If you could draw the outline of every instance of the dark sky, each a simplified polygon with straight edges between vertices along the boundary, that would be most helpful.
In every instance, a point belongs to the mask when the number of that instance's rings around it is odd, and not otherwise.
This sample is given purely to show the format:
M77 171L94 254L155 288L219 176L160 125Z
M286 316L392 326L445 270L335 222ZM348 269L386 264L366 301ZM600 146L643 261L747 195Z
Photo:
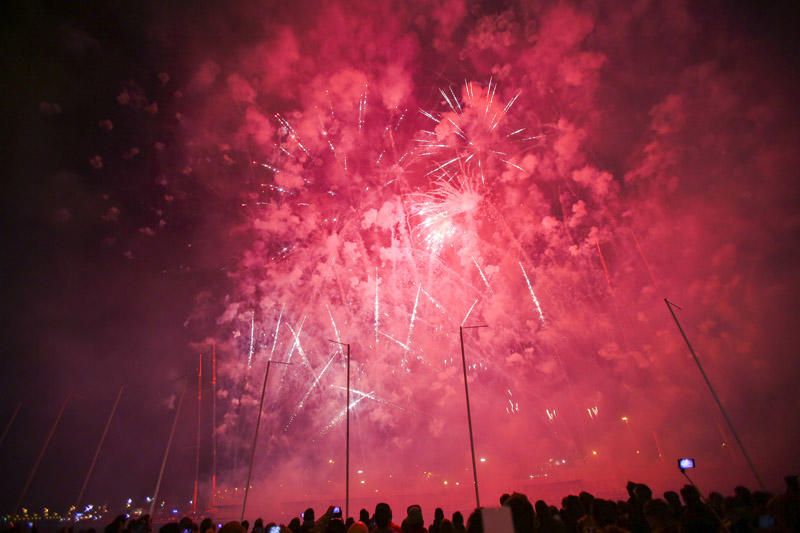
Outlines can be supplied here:
M6 95L4 139L7 169L3 183L3 328L2 415L4 424L20 400L23 408L2 449L3 488L1 497L4 510L13 505L49 427L66 395L74 394L30 492L31 501L63 506L75 498L97 438L119 387L125 383L128 388L107 442L110 454L101 458L94 487L110 488L109 501L151 491L170 416L163 404L177 388L176 378L191 370L195 355L188 345L193 333L183 325L192 310L195 294L226 282L217 265L195 264L191 248L202 213L182 213L159 239L137 243L138 229L153 222L153 200L161 194L155 182L158 163L142 163L129 168L113 168L100 178L87 162L100 149L123 152L131 141L125 136L147 136L141 125L116 112L116 95L129 79L157 85L156 73L173 66L167 49L152 40L144 29L152 23L157 3L130 3L124 6L99 3L20 2L3 5L3 91ZM97 121L111 117L120 133L111 141L98 135ZM127 213L118 225L101 219L112 203ZM59 112L42 111L46 101L59 105ZM136 261L123 255L130 248L135 249Z
M116 502L151 491L172 412L167 407L197 359L196 343L214 334L215 323L236 283L227 275L236 269L247 237L235 229L250 216L240 208L242 198L211 159L216 138L239 135L241 118L217 110L227 102L218 94L192 89L210 59L252 80L258 76L247 59L260 53L284 57L283 43L264 34L274 24L298 35L317 35L316 3L235 2L29 2L4 2L0 14L4 163L2 205L3 258L2 355L0 421L3 425L20 401L20 416L0 449L0 508L12 507L59 407L69 393L72 399L26 500L60 507L72 501L119 386L128 386L89 492ZM764 114L774 119L773 139L763 139L765 166L776 165L781 182L736 181L690 182L686 191L693 205L703 206L705 186L728 206L752 201L754 220L768 228L775 245L766 250L758 244L762 233L743 236L737 247L746 255L751 248L754 277L797 281L797 170L785 145L798 136L797 107L788 105L798 86L798 16L793 1L691 3L674 10L689 19L690 30L679 29L669 8L644 7L639 24L629 24L614 2L576 2L576 10L588 13L596 25L581 46L603 52L608 58L589 100L567 90L540 97L552 117L591 108L589 159L612 173L616 181L640 168L648 133L659 129L653 118L672 90L691 95L693 80L724 79L755 113L762 93ZM407 31L416 40L404 66L414 83L411 100L429 106L431 89L443 79L459 80L496 63L490 50L468 48L482 21L506 13L525 21L516 28L546 28L546 10L513 3L470 3L459 21L447 26L448 15L436 14L442 26L425 26L414 17L435 16L418 6L404 8L399 20L416 22ZM165 494L184 495L191 489L193 425L187 416L182 424ZM283 86L300 83L290 73L259 87L272 109L301 108L305 102ZM287 68L306 73L324 69L324 62L359 63L340 42L342 52L300 49L301 59ZM701 155L684 152L676 173L722 172ZM797 307L778 294L775 322L786 332ZM730 123L713 122L697 135L704 142L725 130L740 135L734 111ZM374 26L352 37L355 50L372 42ZM791 405L792 399L777 395L758 404ZM191 109L192 135L176 113ZM776 368L797 372L797 362L784 357ZM682 113L704 113L687 96ZM430 46L439 31L455 45ZM707 234L712 242L726 221L716 220ZM691 66L706 62L715 66L692 77ZM776 230L768 219L772 212L784 223ZM380 10L350 16L380 19ZM547 61L533 54L527 69ZM102 169L89 163L96 154L102 154ZM732 166L748 154L729 153ZM113 136L99 123L105 119L113 123ZM121 105L119 95L130 94L134 103ZM775 389L785 395L786 383L777 378ZM771 309L767 297L752 308ZM655 251L663 266L671 261Z

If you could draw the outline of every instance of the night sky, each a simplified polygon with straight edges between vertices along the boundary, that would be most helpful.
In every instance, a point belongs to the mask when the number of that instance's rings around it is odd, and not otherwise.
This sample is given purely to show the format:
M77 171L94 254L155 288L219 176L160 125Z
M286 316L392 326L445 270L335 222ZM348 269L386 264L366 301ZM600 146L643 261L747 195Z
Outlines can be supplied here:
M469 481L463 399L455 331L465 314L491 326L468 341L479 363L471 375L480 447L489 454L486 497L505 487L556 495L575 487L530 485L528 476L565 449L572 469L552 476L615 495L631 477L662 489L683 484L672 466L676 454L701 456L709 468L696 474L706 487L729 491L737 482L756 486L663 305L665 295L683 307L681 319L770 490L780 490L782 475L798 471L798 230L800 226L797 11L792 2L465 2L431 2L5 2L0 9L4 119L2 359L0 425L23 405L0 451L0 508L12 509L54 417L69 393L70 401L25 502L62 509L74 500L119 386L127 386L86 499L116 505L151 493L183 378L194 379L198 356L216 342L220 359L219 428L221 486L240 485L265 358L295 357L299 373L273 378L281 391L269 400L256 476L269 490L285 483L289 501L321 501L339 494L340 443L343 375L327 340L341 334L359 356L357 383L376 394L356 407L356 462L378 472L358 498L406 498L388 477L387 462L424 501L469 505L470 492L442 493L444 479ZM445 222L426 227L424 206L437 196L434 170L464 143L444 117L457 118L478 155L464 164ZM162 493L172 502L191 498L196 410L190 387ZM210 474L209 383L205 387L201 471L205 484ZM490 109L501 109L520 93L498 130L483 131ZM439 140L442 153L415 152L423 129ZM618 469L590 464L593 448L620 458ZM291 336L304 319L305 355L296 350ZM261 489L255 502L276 512L284 510ZM423 300L412 342L411 304ZM548 422L549 409L557 409L565 422ZM649 449L636 461L624 454ZM516 127L532 134L517 142ZM442 119L434 125L419 109Z

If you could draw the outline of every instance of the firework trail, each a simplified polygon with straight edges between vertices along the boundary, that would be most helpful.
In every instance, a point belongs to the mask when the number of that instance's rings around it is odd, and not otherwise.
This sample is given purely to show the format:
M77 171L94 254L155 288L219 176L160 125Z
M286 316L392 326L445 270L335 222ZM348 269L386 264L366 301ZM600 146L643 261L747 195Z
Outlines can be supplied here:
M466 314L462 320L461 323L462 327L466 323L473 310L477 304L479 300L475 299L473 303L469 308Z
M378 345L379 341L380 313L379 306L380 301L379 296L380 278L378 273L378 269L376 266L375 273L375 289L374 312L374 320L375 342L376 346Z
M342 409L337 415L332 418L319 434L318 437L324 436L344 419L348 410L352 411L355 406L365 399L370 398L375 392L371 392L369 393L364 393L358 398L352 401L347 408Z
M333 361L340 354L337 352L330 357L328 361L323 367L319 374L315 376L313 381L308 389L300 401L283 429L284 433L288 430L292 423L303 408L308 398L316 387L318 386L320 381L327 371Z
M472 256L472 260L476 267L483 282L487 289L487 290L491 292L491 286L490 286L487 278L476 259Z
M520 260L519 265L522 272L528 289L533 303L537 312L542 325L543 327L545 324L545 320L543 312L541 306L537 297L533 289L532 285L522 262Z
M273 357L277 346L281 322L285 306L281 306L281 309L277 320L274 334L273 341L270 353L270 361Z
M405 345L410 347L411 343L414 326L416 319L420 295L422 290L422 286L418 285L417 291L414 300L414 302L409 322L407 338Z
M313 370L310 362L306 355L304 350L300 341L300 337L306 318L305 315L299 325L297 332L293 329L291 325L287 323L285 324L292 334L293 340L291 347L287 355L287 362L291 362L292 356L295 351L297 351L303 359L303 362L313 375Z
M248 369L252 367L252 363L255 350L255 312L254 310L251 320L250 340L250 344L248 352L247 367Z

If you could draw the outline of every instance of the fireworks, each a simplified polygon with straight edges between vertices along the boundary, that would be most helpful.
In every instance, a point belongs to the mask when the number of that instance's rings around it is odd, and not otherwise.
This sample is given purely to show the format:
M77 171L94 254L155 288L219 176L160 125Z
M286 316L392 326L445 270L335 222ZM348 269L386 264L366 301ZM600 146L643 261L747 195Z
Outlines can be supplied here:
M436 127L404 137L399 128L406 113L369 104L367 82L357 84L355 101L339 98L331 85L325 89L324 105L308 114L276 114L275 151L261 167L271 172L275 187L254 216L254 228L264 242L278 242L281 246L263 248L266 255L260 263L273 265L267 273L246 266L239 274L242 284L259 284L278 313L270 350L271 358L283 345L288 362L297 354L308 371L282 375L278 415L285 433L303 416L305 426L316 427L317 439L324 438L346 415L336 391L341 389L341 374L330 370L341 351L323 357L325 339L357 341L354 346L355 369L351 409L367 398L372 401L359 412L378 413L385 407L392 409L391 416L375 414L390 431L408 417L400 406L403 392L389 380L401 370L424 387L434 368L449 368L451 357L438 356L450 332L490 311L499 323L499 332L490 346L477 346L468 371L477 374L490 371L507 348L504 338L525 336L513 327L514 308L497 315L498 303L515 297L513 272L497 264L509 251L508 235L521 231L503 220L504 234L495 231L502 172L525 172L517 162L533 138L509 116L520 97L519 91L501 103L497 85L492 81L484 88L467 81L459 97L452 88L439 93L448 107L442 113L422 112ZM540 322L544 325L544 313L522 261L517 261ZM511 394L496 404L496 409L519 416L522 398ZM251 315L248 366L255 364L252 343L257 325ZM492 370L510 386L518 385L515 378L502 371ZM282 175L297 175L293 189ZM292 261L285 261L287 248L292 250ZM291 335L279 336L282 325ZM514 246L525 244L514 235ZM301 317L291 324L288 316Z
M384 109L365 76L350 80L332 80L306 111L274 114L275 130L271 153L257 154L267 182L251 215L254 246L236 274L246 309L272 309L278 319L263 326L253 314L235 313L233 322L250 331L239 348L247 355L247 367L260 363L253 341L261 327L272 331L270 358L284 352L286 362L300 357L301 371L283 373L271 416L287 436L306 427L318 444L330 439L350 408L354 432L367 421L371 432L398 437L407 431L436 432L436 419L416 418L413 413L454 409L449 397L458 327L484 320L492 324L492 333L470 339L469 378L502 386L498 395L475 389L483 397L475 415L485 421L503 412L503 419L524 425L545 415L555 439L571 438L561 413L524 385L540 373L574 387L558 353L558 324L569 308L551 295L573 286L559 266L599 251L592 228L573 224L569 230L572 242L564 244L545 215L550 209L522 161L539 137L530 133L512 113L523 99L518 90L502 101L497 84L466 82L458 95L452 87L439 93L446 107L442 112L424 111L418 116L417 132L403 130L405 108ZM340 345L332 355L327 338L353 346L351 403L344 407ZM290 456L296 451L276 439L269 454ZM609 280L611 267L604 256L597 273ZM525 325L531 312L542 327L532 332ZM598 411L575 406L574 411L594 419ZM258 302L247 301L254 285L263 295ZM584 287L587 301L595 294L595 287ZM582 231L583 244L573 244ZM571 408L563 407L565 421Z
M752 31L727 48L736 25L708 23L681 3L648 2L630 14L577 2L512 3L470 2L323 2L262 6L263 2L233 2L224 9L146 10L145 18L99 14L125 31L106 33L62 10L23 22L43 34L46 52L19 56L40 87L14 92L48 100L21 103L23 125L11 167L11 220L19 227L8 251L13 273L31 274L8 314L24 339L16 353L49 353L42 375L110 371L133 381L144 374L163 395L138 403L155 430L176 418L175 377L186 375L186 354L212 342L218 349L212 418L181 414L175 441L214 420L214 454L171 454L170 462L213 456L210 485L242 489L242 461L257 449L253 486L276 490L289 501L338 501L346 416L355 464L370 473L369 490L352 497L369 499L378 487L387 501L420 488L405 474L436 471L432 486L449 482L448 493L469 492L463 384L469 384L475 445L492 489L513 487L530 473L558 475L547 463L584 481L632 446L620 446L619 431L635 431L643 457L652 430L699 449L721 440L697 421L685 420L680 440L673 430L680 412L698 412L703 398L690 392L681 350L654 294L678 290L692 309L686 320L728 389L759 399L770 385L783 392L792 380L790 342L775 342L794 313L791 230L797 218L791 179L798 130L788 123L794 90L781 79L784 53L762 62ZM131 312L137 315L135 343L114 342ZM163 38L173 19L214 33L197 30ZM700 50L692 32L707 27L715 45ZM54 72L48 53L54 43L68 52ZM181 464L170 464L173 482L188 491ZM67 33L52 41L47 29L66 17ZM655 38L646 38L642 21L663 21ZM30 426L46 414L37 407L19 415ZM777 408L754 421L764 426L786 414ZM172 334L175 313L186 314L181 334ZM396 474L393 488L377 470L386 465ZM161 509L166 514L188 500L184 494ZM148 51L121 62L118 51ZM308 490L282 490L296 479ZM69 308L79 313L72 321L59 319ZM263 429L252 449L256 419ZM747 412L731 413L747 424Z
M519 262L520 270L521 268L528 289L533 303L537 312L542 325L546 324L545 323L544 315L541 306L537 297L534 291L531 283L527 273L522 263L523 262Z
M524 169L513 161L524 149L521 145L528 143L538 137L527 135L525 128L510 129L506 127L510 110L520 96L519 91L503 105L496 97L497 84L490 80L485 90L473 82L465 81L462 90L462 98L458 97L452 87L438 90L448 109L439 115L421 109L421 114L435 124L433 130L424 130L416 141L423 149L422 156L429 157L435 162L428 174L446 174L450 172L459 172L477 176L484 187L487 183L487 177L496 179L501 169L514 169L524 173Z
M435 255L441 252L445 244L458 233L466 230L469 225L469 219L476 215L481 203L482 197L472 185L469 178L458 176L437 180L431 192L410 195L411 204L409 211L416 221L416 230L430 252Z
M250 342L250 347L249 345L247 364L248 370L252 365L253 357L255 350L255 313L254 311L251 319Z

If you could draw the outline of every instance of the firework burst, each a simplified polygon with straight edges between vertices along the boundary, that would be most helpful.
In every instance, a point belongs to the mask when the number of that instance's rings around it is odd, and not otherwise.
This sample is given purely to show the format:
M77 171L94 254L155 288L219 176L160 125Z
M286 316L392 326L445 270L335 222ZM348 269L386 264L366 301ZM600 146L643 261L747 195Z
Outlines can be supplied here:
M521 102L520 92L501 102L496 84L465 83L460 96L451 89L439 92L447 108L440 113L424 112L410 124L403 109L381 106L382 97L362 75L347 83L334 80L313 90L303 110L272 114L275 125L271 144L253 158L266 185L256 207L250 211L254 243L236 273L241 299L229 316L241 333L232 352L241 354L235 377L279 354L296 364L282 374L271 416L282 437L269 442L272 456L287 459L298 451L290 436L307 428L317 449L334 436L350 408L355 431L367 423L370 433L391 437L397 450L408 448L401 435L412 430L429 436L441 431L437 417L421 420L415 413L450 409L458 353L453 352L459 326L469 323L490 323L492 332L470 341L467 374L481 386L497 385L505 394L486 393L482 415L486 421L495 413L512 414L519 424L543 424L541 413L568 419L570 397L528 390L527 381L544 377L571 390L572 384L557 353L563 319L572 303L553 295L562 282L575 284L565 273L595 247L588 224L570 226L571 235L585 234L586 245L570 242L579 252L570 252L545 216L550 208L538 190L536 177L523 170L523 156L538 137L515 125L510 112ZM332 355L327 338L352 344L351 378L354 397L344 406L344 359L339 349ZM271 332L270 343L251 348L254 331ZM582 286L571 294L587 302L593 289ZM566 423L552 440L572 439ZM413 129L426 121L436 124L431 130ZM254 286L258 319L253 324Z
M539 136L530 134L526 128L510 126L509 112L522 94L518 91L504 104L497 95L497 84L490 80L485 90L475 82L465 81L459 98L452 87L438 90L447 109L440 113L421 110L422 115L433 123L433 128L424 130L414 141L421 147L421 156L430 158L433 162L427 175L441 175L450 172L460 172L478 176L481 186L488 186L487 180L495 179L500 172L511 169L525 173L525 169L518 164L519 157Z
M469 178L460 174L436 180L431 191L409 195L409 211L415 222L415 229L421 240L432 254L438 254L447 242L453 238L456 234L467 229L476 215L481 205L482 196Z

